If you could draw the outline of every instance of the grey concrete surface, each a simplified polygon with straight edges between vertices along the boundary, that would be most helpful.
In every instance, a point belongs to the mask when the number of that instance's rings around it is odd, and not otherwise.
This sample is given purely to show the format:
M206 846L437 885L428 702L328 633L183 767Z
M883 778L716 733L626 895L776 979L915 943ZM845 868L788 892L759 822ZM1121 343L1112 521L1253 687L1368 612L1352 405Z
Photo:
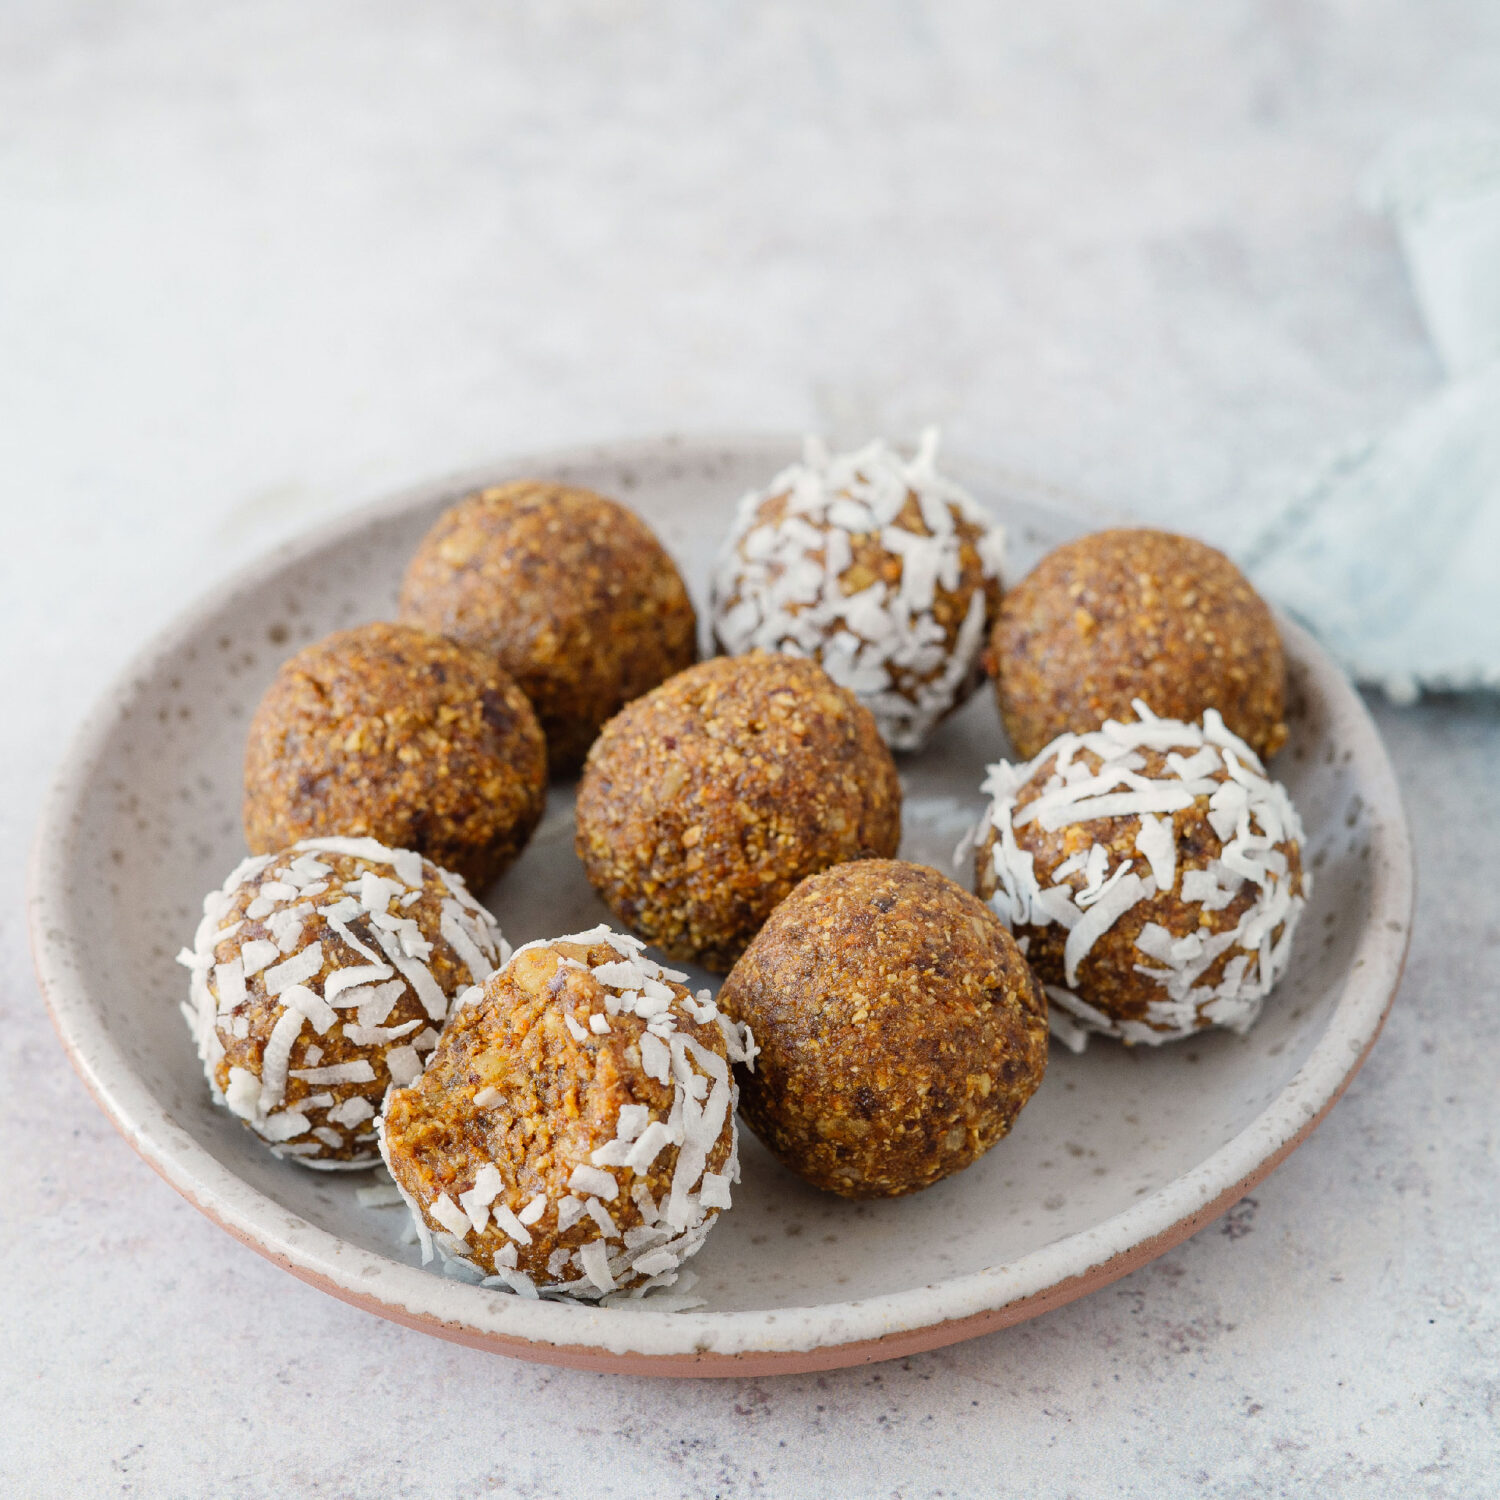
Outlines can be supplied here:
M57 1047L32 981L22 920L23 861L39 796L69 730L143 636L244 557L358 499L519 448L666 429L818 428L852 440L941 420L957 447L1117 507L1234 543L1320 452L1389 420L1438 381L1389 232L1354 201L1356 174L1391 133L1414 119L1495 109L1500 98L1500 9L1488 0L1013 4L273 3L239 5L14 0L0 11L0 702L0 1237L0 1489L8 1496L981 1496L1480 1496L1500 1487L1497 1132L1500 710L1493 698L1375 707L1405 786L1420 856L1420 920L1402 997L1368 1065L1314 1139L1224 1220L1116 1287L1025 1326L927 1357L819 1377L665 1385L512 1364L386 1325L307 1289L230 1240L151 1175L96 1111Z

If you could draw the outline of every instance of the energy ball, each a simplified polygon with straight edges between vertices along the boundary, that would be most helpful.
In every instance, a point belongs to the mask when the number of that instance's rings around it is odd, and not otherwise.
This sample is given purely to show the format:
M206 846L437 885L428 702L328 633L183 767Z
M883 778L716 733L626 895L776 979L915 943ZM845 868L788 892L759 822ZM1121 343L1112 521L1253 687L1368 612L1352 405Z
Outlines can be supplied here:
M606 726L590 753L578 791L576 848L591 883L621 920L674 958L696 961L717 972L728 970L778 902L806 875L842 861L894 854L900 839L901 789L892 758L868 709L810 660L757 651L747 656L717 658L690 668L626 708Z
M1163 717L1195 722L1210 707L1261 756L1272 756L1287 736L1283 716L1285 670L1281 640L1269 608L1235 566L1219 551L1191 538L1151 529L1116 529L1087 536L1053 550L1005 597L992 634L989 658L1002 718L1015 752L1027 760L1064 731L1086 735L1108 719L1129 720L1137 698Z
M984 675L980 652L1000 606L1004 534L960 487L936 471L937 430L929 428L910 463L881 441L836 458L811 439L803 463L786 468L763 490L746 495L721 554L713 584L713 625L721 649L735 655L757 647L809 657L869 706L887 742L898 751L919 749L938 722L969 697Z
M593 1299L624 1291L636 1294L677 1281L681 1263L699 1249L738 1180L735 1063L753 1064L750 1034L721 1014L705 989L694 996L675 974L646 957L639 942L600 926L589 932L526 945L458 1010L420 1079L391 1093L380 1123L385 1160L412 1213L428 1261L434 1240L452 1270L533 1296L545 1291Z
M207 898L193 948L178 955L191 972L190 1001L183 1006L215 1097L282 1156L322 1169L368 1167L379 1160L373 1121L387 1087L417 1078L423 1054L433 1048L456 995L484 981L510 953L492 917L472 899L462 880L411 851L389 849L372 839L332 838L302 841L286 851L248 858Z
M1135 722L1108 721L1094 733L1061 735L1028 764L991 766L984 789L993 799L977 830L976 888L1011 930L1053 1002L1054 1030L1071 1048L1081 1051L1091 1031L1150 1045L1186 1037L1212 1024L1247 1031L1289 960L1295 929L1311 892L1312 874L1303 868L1301 823L1284 787L1268 779L1257 755L1210 709L1199 724L1157 719L1138 701Z
M851 1198L891 1197L919 1190L970 1165L1007 1133L1042 1079L1048 1052L1047 1004L1014 941L986 906L947 877L923 865L865 859L809 876L774 912L722 986L721 1005L753 1031L759 1051L755 1071L742 1079L744 1119L782 1162L814 1185Z
M553 774L576 771L602 725L622 706L697 660L696 615L678 570L650 528L630 510L592 491L539 481L520 481L477 492L446 511L425 537L407 569L401 593L400 618L490 653L529 697L545 734Z
M419 629L379 622L336 633L300 651L283 665L258 707L250 729L245 758L244 832L247 844L256 853L274 852L310 836L370 836L393 847L414 849L481 889L503 872L525 846L543 811L547 783L544 739L528 700L490 656Z

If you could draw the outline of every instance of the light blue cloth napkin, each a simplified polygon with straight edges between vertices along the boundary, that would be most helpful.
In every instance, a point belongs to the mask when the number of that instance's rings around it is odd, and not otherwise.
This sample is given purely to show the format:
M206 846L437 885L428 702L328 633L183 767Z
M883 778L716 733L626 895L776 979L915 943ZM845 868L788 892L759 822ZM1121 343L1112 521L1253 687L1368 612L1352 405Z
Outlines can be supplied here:
M1386 433L1351 448L1315 478L1240 556L1262 591L1303 620L1359 680L1380 684L1398 701L1412 701L1422 689L1500 688L1500 130L1478 124L1427 128L1396 141L1372 169L1365 186L1368 202L1391 216L1400 236L1420 310L1451 380Z

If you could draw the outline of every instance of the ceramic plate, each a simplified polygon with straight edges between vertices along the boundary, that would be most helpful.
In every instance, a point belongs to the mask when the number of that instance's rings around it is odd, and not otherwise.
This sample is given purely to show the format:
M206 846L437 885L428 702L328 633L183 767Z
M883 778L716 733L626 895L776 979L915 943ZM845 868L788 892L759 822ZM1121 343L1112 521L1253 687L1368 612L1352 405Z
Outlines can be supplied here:
M1219 1034L1153 1051L1097 1042L1081 1057L1055 1047L1046 1080L1011 1135L968 1171L906 1200L854 1204L817 1192L786 1172L746 1134L743 1186L693 1265L703 1306L692 1311L623 1310L530 1301L450 1280L418 1265L399 1210L361 1208L354 1193L367 1174L322 1175L276 1160L210 1099L178 1007L187 979L172 957L193 935L202 897L241 858L239 759L250 713L283 657L333 629L391 614L403 565L437 512L474 485L534 474L583 484L624 499L655 526L700 594L733 502L799 452L793 439L644 441L526 458L424 487L344 519L256 564L195 605L129 668L80 733L46 805L32 863L31 919L38 972L61 1039L98 1102L141 1155L179 1191L238 1238L310 1283L392 1320L499 1352L595 1369L667 1374L741 1374L826 1368L908 1354L1011 1324L1099 1287L1164 1251L1222 1212L1307 1135L1362 1063L1393 997L1407 944L1413 888L1409 840L1393 774L1371 721L1345 678L1302 631L1288 624L1291 741L1275 763L1304 818L1317 885L1289 972L1248 1038ZM906 791L904 856L951 871L954 844L979 811L982 768L1004 751L994 700L984 691L901 768ZM486 896L512 943L589 927L606 916L572 855L572 788L554 785L546 817L526 855ZM1045 492L956 462L948 465L1009 528L1011 579L1053 545L1101 521Z

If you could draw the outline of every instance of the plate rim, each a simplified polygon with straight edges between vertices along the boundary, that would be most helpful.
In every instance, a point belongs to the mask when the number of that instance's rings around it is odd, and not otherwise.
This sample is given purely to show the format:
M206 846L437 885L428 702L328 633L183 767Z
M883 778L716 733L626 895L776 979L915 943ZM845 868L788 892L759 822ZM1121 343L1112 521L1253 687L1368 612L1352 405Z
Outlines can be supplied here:
M1224 1212L1301 1144L1327 1114L1368 1056L1397 993L1411 935L1416 876L1404 803L1385 746L1352 684L1303 629L1279 619L1291 655L1340 696L1365 742L1361 759L1374 783L1369 917L1353 953L1327 1027L1297 1072L1251 1121L1202 1161L1112 1217L1029 1251L1014 1262L879 1296L766 1311L657 1313L538 1303L473 1288L349 1244L264 1195L220 1162L167 1114L92 1013L93 1002L67 951L67 871L77 832L75 814L110 733L130 709L161 659L199 636L207 617L313 551L380 522L503 479L598 463L659 462L665 449L699 461L729 451L788 455L800 438L785 432L663 434L580 444L511 456L417 483L330 517L265 551L195 597L141 646L106 686L79 725L43 799L28 862L27 906L33 961L47 1010L65 1051L95 1101L137 1154L189 1202L243 1243L311 1285L385 1318L453 1341L532 1360L613 1373L746 1376L808 1372L910 1355L1017 1323L1094 1291L1166 1252ZM1093 525L1125 519L1040 481L954 457L953 469L987 481L994 491ZM492 1315L484 1327L444 1306L456 1288L485 1300ZM759 1342L734 1351L712 1347L725 1327ZM1089 1242L1123 1238L1127 1248L1090 1259ZM276 1233L251 1219L256 1206L291 1226ZM819 1325L790 1342L770 1328ZM395 1284L384 1294L358 1288L360 1279ZM645 1352L631 1343L676 1346L672 1352ZM377 1265L378 1275L360 1278L363 1265Z

